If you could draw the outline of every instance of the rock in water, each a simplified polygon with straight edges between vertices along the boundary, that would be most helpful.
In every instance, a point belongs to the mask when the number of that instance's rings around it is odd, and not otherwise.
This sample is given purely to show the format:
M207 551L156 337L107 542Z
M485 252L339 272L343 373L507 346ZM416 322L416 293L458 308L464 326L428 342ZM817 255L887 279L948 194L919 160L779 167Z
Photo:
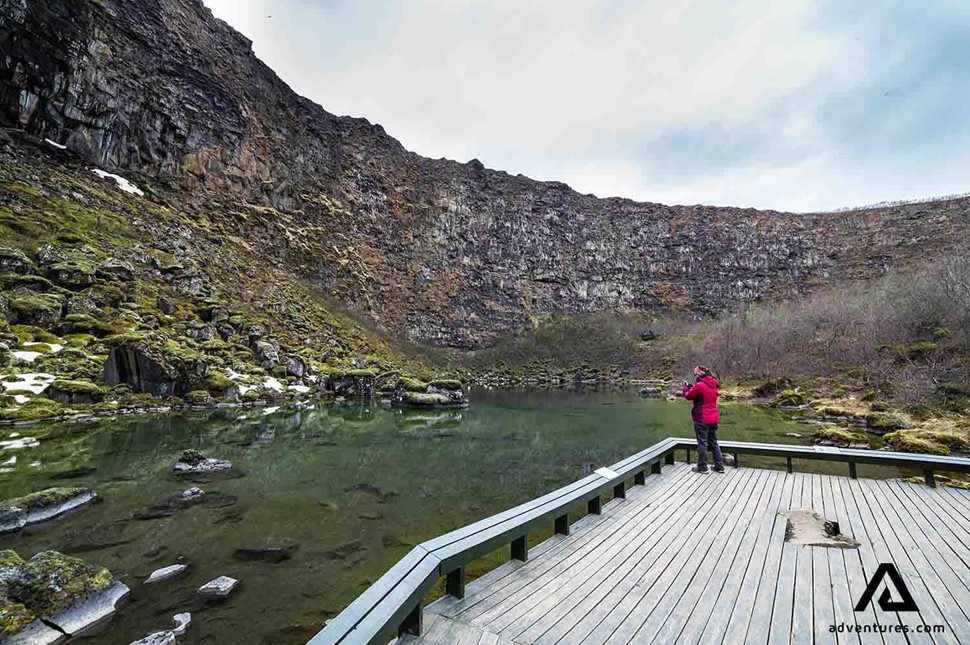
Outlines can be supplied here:
M84 634L112 617L120 602L127 597L129 590L124 584L113 580L107 569L87 563L80 559L52 551L38 553L25 563L15 552L7 550L0 553L0 618L6 643L54 643L64 636L74 637ZM60 635L53 639L52 631Z
M130 645L176 645L176 634L170 630L169 631L155 632L144 638L129 644Z
M187 612L176 614L173 618L177 626L172 631L175 636L180 636L185 634L192 621L192 617L190 613Z
M153 571L144 582L144 584L154 584L168 580L183 574L189 569L188 565L184 564L174 564Z
M226 599L239 583L239 581L227 576L221 576L201 586L198 590L198 595L205 599Z
M234 556L238 559L246 561L257 561L277 563L290 559L298 547L297 543L289 540L285 540L277 545L249 548L237 548Z
M210 458L199 451L190 449L183 452L178 461L173 468L173 472L181 474L201 474L227 472L231 469L231 462L224 460Z
M0 534L18 531L26 526L49 520L91 503L97 498L97 494L89 489L78 487L56 487L47 489L21 497L6 500L0 504Z

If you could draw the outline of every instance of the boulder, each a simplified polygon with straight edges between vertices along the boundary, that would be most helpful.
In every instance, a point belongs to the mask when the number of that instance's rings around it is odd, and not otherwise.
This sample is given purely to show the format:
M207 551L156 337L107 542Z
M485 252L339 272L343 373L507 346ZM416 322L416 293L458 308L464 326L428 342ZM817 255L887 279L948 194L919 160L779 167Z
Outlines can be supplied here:
M157 300L157 307L163 314L167 315L171 315L175 311L175 307L173 303L167 299L163 297L159 297Z
M253 350L256 357L260 362L264 369L271 369L280 363L280 359L279 352L275 345L267 341L261 340L257 340L253 345Z
M48 269L48 277L50 281L57 285L73 291L79 291L91 286L95 279L95 268L89 262L81 260L69 260L51 265Z
M45 393L48 398L64 403L74 403L89 404L101 401L105 393L104 389L88 380L78 379L80 380L55 380L48 388Z
M26 274L33 270L34 264L27 255L20 250L4 246L0 246L0 274Z
M184 396L190 392L201 388L207 365L205 356L187 348L183 348L175 342L142 334L129 334L109 339L110 352L104 366L104 380L109 385L128 384L134 392L150 393L159 396Z
M132 281L135 276L134 268L130 263L114 258L109 258L103 262L97 267L96 272L97 276L107 280L117 280L127 282Z
M173 468L173 472L180 474L198 474L221 473L228 472L231 468L231 463L227 460L223 460L211 458L196 450L189 449L183 452L178 461Z
M18 289L2 295L3 303L0 308L10 324L25 324L46 327L52 326L62 317L65 300L63 295L56 293L37 293L27 289Z
M287 376L293 376L299 379L303 378L307 371L307 367L303 359L297 356L287 356L285 362Z
M28 495L3 501L0 505L0 534L18 531L26 526L50 520L91 503L97 498L97 493L89 489L80 487L55 487L32 493Z
M239 581L227 576L221 576L201 586L198 590L198 595L204 599L219 600L227 598L238 585Z
M45 627L59 633L60 637L75 637L86 633L111 618L119 605L128 596L128 588L120 582L113 581L110 572L106 569L54 551L45 551L37 554L25 563L12 551L1 552L0 602L5 606L0 615L0 626L8 639L3 642L42 643L54 643Z

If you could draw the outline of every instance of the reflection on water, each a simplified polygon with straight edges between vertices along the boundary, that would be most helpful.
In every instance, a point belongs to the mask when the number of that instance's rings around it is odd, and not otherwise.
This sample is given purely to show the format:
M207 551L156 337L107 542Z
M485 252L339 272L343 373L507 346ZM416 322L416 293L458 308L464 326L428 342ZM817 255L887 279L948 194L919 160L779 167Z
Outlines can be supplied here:
M334 405L269 413L254 409L119 419L92 425L50 426L16 431L41 434L41 447L0 453L2 459L19 456L12 472L0 475L0 497L10 497L58 484L95 486L105 501L37 532L2 539L1 548L16 548L24 558L46 548L60 549L108 567L132 588L132 601L104 633L87 641L95 645L124 645L151 632L172 627L171 615L192 610L193 624L179 643L302 643L415 544L546 492L638 451L668 436L692 436L686 404L640 399L633 393L481 392L467 410L393 412L374 405ZM794 426L749 408L731 407L722 424L722 438L777 442L798 441L784 436ZM231 476L208 479L178 478L169 473L181 450L195 448L233 463ZM227 603L197 607L193 592L203 583L225 573L243 582ZM235 549L297 544L291 559L276 563L236 560ZM192 564L189 576L147 588L138 582L155 569L181 559ZM171 496L195 485L208 493L200 505L172 505Z

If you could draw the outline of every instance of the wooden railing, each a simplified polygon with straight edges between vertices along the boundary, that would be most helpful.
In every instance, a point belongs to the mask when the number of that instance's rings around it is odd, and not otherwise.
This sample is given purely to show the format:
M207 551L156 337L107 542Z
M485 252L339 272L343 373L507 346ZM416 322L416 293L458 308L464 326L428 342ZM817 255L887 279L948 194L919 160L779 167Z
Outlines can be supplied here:
M632 479L634 485L643 484L648 473L659 473L662 463L674 464L676 450L685 449L688 462L697 442L684 438L668 438L643 451L548 494L418 545L329 623L307 645L385 643L399 634L420 634L422 626L423 597L442 576L446 578L446 593L462 599L465 592L465 564L506 544L511 544L511 558L523 561L528 560L528 533L553 521L556 534L569 534L568 512L583 503L591 514L600 514L602 494L611 493L614 498L625 498L627 481ZM778 444L767 444L721 441L721 449L734 457L734 468L740 465L740 455L786 458L788 472L792 472L794 459L847 462L850 477L857 477L857 463L915 469L922 472L927 485L935 486L934 471L970 473L970 459L902 453Z

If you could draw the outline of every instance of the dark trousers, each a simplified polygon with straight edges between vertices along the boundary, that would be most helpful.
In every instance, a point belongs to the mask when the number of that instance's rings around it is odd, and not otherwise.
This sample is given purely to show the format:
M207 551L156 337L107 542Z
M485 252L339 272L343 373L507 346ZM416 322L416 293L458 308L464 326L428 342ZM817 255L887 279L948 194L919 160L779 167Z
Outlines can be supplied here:
M697 465L700 470L707 470L707 450L712 452L714 463L714 469L720 470L724 468L722 452L718 443L717 434L718 424L704 424L695 422L694 426L697 443L698 460Z

